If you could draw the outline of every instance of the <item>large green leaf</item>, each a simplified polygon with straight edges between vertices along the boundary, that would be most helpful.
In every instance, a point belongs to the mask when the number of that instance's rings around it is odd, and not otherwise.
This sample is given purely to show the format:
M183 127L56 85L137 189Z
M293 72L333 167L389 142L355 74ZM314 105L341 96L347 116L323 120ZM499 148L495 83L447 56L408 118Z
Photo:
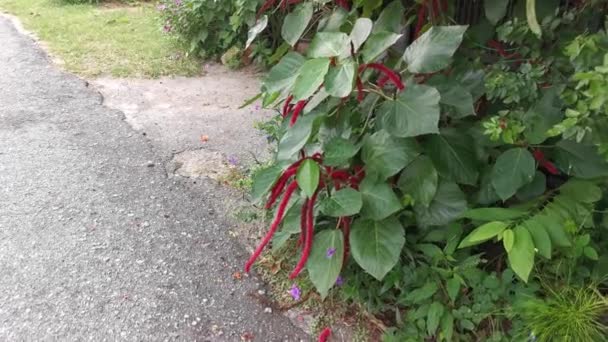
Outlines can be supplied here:
M295 46L304 32L312 17L313 13L313 2L305 2L300 4L284 18L281 34L284 40L292 46Z
M509 262L512 269L524 282L527 282L530 274L534 265L535 247L531 236L526 228L519 226L513 230L515 236L513 245L508 255Z
M560 91L562 90L558 87L552 87L543 91L543 94L540 100L525 113L524 122L526 122L526 127L524 135L530 144L539 144L546 140L549 136L547 133L552 127L562 121L563 115L561 108Z
M559 188L560 194L565 195L571 198L576 201L589 204L594 203L602 199L603 194L601 188L591 181L587 181L579 179L571 179Z
M427 332L429 336L434 336L439 325L441 317L444 315L445 307L439 302L434 302L430 305L427 317Z
M312 197L316 191L318 187L320 178L320 168L316 161L311 159L307 159L302 162L298 168L296 175L296 179L299 187L308 198Z
M334 10L329 17L325 17L320 20L318 26L317 31L334 32L339 32L341 27L345 23L348 18L348 12L339 7L334 9Z
M264 15L256 21L256 24L249 29L248 34L248 39L247 39L245 48L247 49L252 43L259 34L267 27L268 21L268 16Z
M465 32L468 26L433 26L412 43L406 50L403 56L404 61L408 64L408 70L413 73L431 73L436 72L448 66L453 55L461 43Z
M298 74L296 71L299 70L306 60L303 56L295 52L289 52L283 57L279 63L272 68L262 83L265 91L269 93L279 92L284 89L292 86L295 81Z
M388 132L381 130L365 138L363 144L362 156L361 157L366 166L366 172L370 175L376 175L381 179L385 179L396 174L417 157L420 154L418 146L414 140L392 137Z
M373 32L379 32L384 31L389 32L393 32L397 33L401 32L403 18L404 8L400 0L396 0L384 7L384 8L374 25Z
M299 118L295 125L286 131L279 141L278 145L277 160L288 160L293 158L306 144L311 135L313 127L313 123L317 116L312 113Z
M310 279L323 298L327 296L329 289L334 286L342 268L344 249L344 238L341 230L333 229L327 229L315 234L311 253L306 265Z
M505 15L510 1L504 0L485 0L483 6L484 4L485 14L487 19L495 26Z
M434 133L439 133L438 126L440 115L439 105L440 97L439 93L435 88L428 86L411 83L405 91L401 92L395 100L388 100L383 103L378 110L378 113L380 126L391 134L398 137L413 137L425 134Z
M345 188L335 192L330 196L326 197L321 204L321 207L324 214L333 217L351 216L357 214L361 210L363 202L361 193L351 188Z
M551 240L552 245L560 247L570 247L572 244L565 230L564 225L560 218L558 214L549 209L545 209L543 213L535 216L531 219L533 225L539 224L544 227L549 236Z
M331 139L328 143L324 145L324 158L323 163L327 166L340 166L344 164L351 158L356 155L359 150L360 146L356 146L355 144L348 140L340 137L336 137Z
M556 144L555 157L555 161L558 167L563 171L568 174L579 178L588 179L604 177L608 177L608 164L605 159L601 157L594 146L585 145L569 140L561 140Z
M508 199L514 195L520 188L527 184L531 183L534 178L536 168L535 161L530 152L523 148L513 148L501 154L497 159L492 172L492 184L498 195L503 201Z
M371 34L365 43L361 52L362 58L364 63L369 63L374 61L383 53L390 47L397 42L402 35L390 32L376 32Z
M345 33L339 32L317 32L308 48L308 57L311 58L334 57L338 56L348 47L349 41L349 37Z
M463 239L458 248L463 248L468 247L482 243L496 237L504 231L509 225L508 223L500 221L492 221L476 228L468 235Z
M396 218L390 218L383 221L357 220L353 225L350 237L350 246L353 257L358 264L367 272L377 279L382 280L387 273L397 264L403 247L405 243L404 229Z
M468 218L472 220L483 221L506 220L510 220L518 218L527 214L528 211L509 208L502 208L496 207L494 208L477 208L469 210L462 215L463 218Z
M339 65L330 68L329 71L325 77L325 81L324 85L327 92L332 96L341 98L349 96L352 91L357 67L355 63L352 59L348 59L341 61Z
M258 200L268 192L282 173L282 169L278 164L273 166L257 172L253 180L252 193L252 197L254 201Z
M306 61L301 67L294 84L293 93L294 101L297 101L309 98L323 83L325 76L329 70L330 60L327 58L317 58Z
M452 77L447 77L443 75L435 75L427 84L436 88L440 94L440 103L447 107L450 111L449 113L451 117L460 118L475 114L474 101L470 91L456 79Z
M414 199L416 204L419 204L426 207L430 204L436 193L439 179L438 174L433 165L431 160L426 156L420 156L405 168L400 177L398 183L399 187L403 193L411 195Z
M544 227L538 221L532 220L527 220L524 224L524 226L528 231L533 239L534 245L540 255L548 259L551 259L552 249L551 239L548 233Z
M462 184L472 185L476 185L479 174L478 169L478 163L475 151L474 140L468 135L460 130L454 129L441 130L441 134L428 136L425 146L427 153L432 160L439 174L446 178Z
M368 18L358 18L354 25L352 30L350 34L350 39L353 46L354 53L355 51L356 53L359 49L368 38L372 30L373 22Z
M381 220L386 218L401 209L401 205L395 193L387 183L375 183L369 179L366 179L361 183L360 188L363 204L361 211L361 215L375 220Z
M425 300L430 298L438 291L439 287L437 283L433 281L429 281L419 288L413 290L408 293L407 294L404 299L407 302L414 304L419 304Z
M414 208L418 225L423 226L435 226L444 225L461 216L467 209L467 202L464 194L460 189L457 184L445 181L441 181L439 185L435 196L427 208L422 205L416 205Z
M540 38L542 34L541 28L537 20L536 11L536 0L526 0L526 16L529 28L536 36Z
M539 171L536 171L534 178L531 183L525 185L517 191L516 196L518 200L524 201L531 200L545 193L546 189L546 178L545 174Z

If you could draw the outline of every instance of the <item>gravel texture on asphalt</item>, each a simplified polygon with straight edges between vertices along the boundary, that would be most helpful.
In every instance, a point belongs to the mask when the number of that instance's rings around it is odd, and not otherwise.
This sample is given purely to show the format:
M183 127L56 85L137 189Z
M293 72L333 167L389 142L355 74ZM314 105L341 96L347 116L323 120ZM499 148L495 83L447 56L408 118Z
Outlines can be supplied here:
M161 162L142 135L132 130L120 112L101 106L99 94L88 88L86 82L56 69L32 40L18 33L6 18L0 16L0 184L0 341L33 341L50 340L73 341L239 341L253 338L257 341L297 341L310 339L284 316L254 299L261 285L255 277L234 278L234 272L241 271L247 254L240 245L229 237L227 221L211 209L212 187L190 187L175 178L167 178Z

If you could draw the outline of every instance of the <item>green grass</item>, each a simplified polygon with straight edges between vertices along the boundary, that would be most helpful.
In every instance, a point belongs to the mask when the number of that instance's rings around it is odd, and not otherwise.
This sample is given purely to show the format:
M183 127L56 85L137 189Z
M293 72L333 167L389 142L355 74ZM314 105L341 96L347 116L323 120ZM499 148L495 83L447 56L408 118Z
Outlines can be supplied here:
M81 5L65 5L56 0L0 0L0 9L16 16L22 21L25 28L34 33L47 44L52 55L57 57L64 62L64 67L69 71L85 76L111 75L117 77L156 77L164 75L193 75L199 73L201 63L194 58L187 57L185 52L175 40L161 31L154 6L150 4L142 4L136 7Z

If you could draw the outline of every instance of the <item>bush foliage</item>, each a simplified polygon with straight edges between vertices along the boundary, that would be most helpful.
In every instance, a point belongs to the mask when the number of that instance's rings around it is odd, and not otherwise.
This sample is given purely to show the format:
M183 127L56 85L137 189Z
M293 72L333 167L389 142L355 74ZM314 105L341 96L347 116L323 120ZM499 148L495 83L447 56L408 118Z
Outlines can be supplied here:
M384 333L386 341L478 341L525 340L548 332L523 320L512 303L534 298L550 307L558 300L540 285L544 281L565 288L592 284L604 289L608 273L608 218L606 214L608 175L608 37L606 33L606 2L512 1L485 0L482 7L471 1L266 1L258 10L256 23L249 30L249 41L269 26L269 18L283 12L287 15L280 27L284 45L276 54L284 55L263 80L262 94L250 101L262 100L264 106L277 108L282 119L274 165L259 173L253 187L253 197L266 200L266 207L276 213L269 231L245 267L248 271L267 244L297 246L301 249L290 278L295 279L304 271L323 298L345 278L340 294L346 299L361 302L395 326ZM591 340L585 335L556 336L560 329L552 331L551 340ZM597 323L597 312L605 312L604 304L585 322ZM601 331L606 328L595 326L583 331Z

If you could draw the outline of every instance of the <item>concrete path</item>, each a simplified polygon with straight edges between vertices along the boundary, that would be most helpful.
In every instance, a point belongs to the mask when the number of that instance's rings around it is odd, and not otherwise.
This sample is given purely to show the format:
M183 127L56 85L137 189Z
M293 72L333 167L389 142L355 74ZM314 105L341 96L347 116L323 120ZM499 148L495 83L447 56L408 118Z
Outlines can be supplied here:
M166 176L164 169L142 135L135 132L124 121L123 114L100 105L100 97L80 79L56 70L31 40L17 33L8 20L0 16L0 340L5 341L105 341L248 341L295 341L309 339L283 315L265 312L265 306L254 299L260 286L254 277L238 280L232 275L241 269L247 253L227 235L227 224L211 207L214 188L202 186L192 188Z

